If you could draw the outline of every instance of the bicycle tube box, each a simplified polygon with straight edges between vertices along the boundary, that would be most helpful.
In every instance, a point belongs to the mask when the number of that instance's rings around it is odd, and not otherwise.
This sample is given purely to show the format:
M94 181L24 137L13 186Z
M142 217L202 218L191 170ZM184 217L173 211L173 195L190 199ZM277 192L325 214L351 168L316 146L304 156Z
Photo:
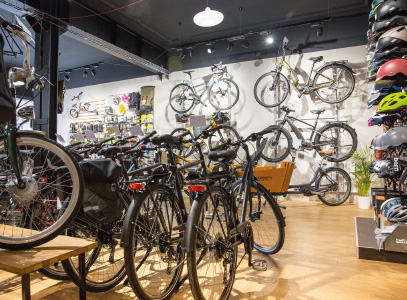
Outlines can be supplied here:
M283 162L277 166L255 167L254 171L254 175L263 186L272 193L285 193L288 189L292 174L295 166L295 162ZM240 177L243 175L243 172L237 171Z

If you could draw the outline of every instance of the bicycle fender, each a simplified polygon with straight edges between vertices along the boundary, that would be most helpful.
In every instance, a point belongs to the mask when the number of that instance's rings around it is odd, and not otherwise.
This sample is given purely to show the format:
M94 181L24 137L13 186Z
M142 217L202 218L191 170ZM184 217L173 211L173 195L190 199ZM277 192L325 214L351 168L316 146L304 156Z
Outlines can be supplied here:
M32 134L37 135L41 137L45 137L46 135L46 133L42 131L32 130L21 130L17 132L17 138L19 134Z
M135 207L138 196L139 197L144 195L144 193L140 193L142 194L137 194L133 201L131 202L127 212L124 220L123 225L122 233L120 243L120 247L127 247L129 244L129 238L130 232L129 228L128 228L131 221L134 220L136 212Z
M349 130L355 131L354 132L357 137L357 133L355 129L346 123L345 122L347 121L332 121L320 128L317 132L319 134L327 128L331 126L332 125L338 125L338 127L350 129Z

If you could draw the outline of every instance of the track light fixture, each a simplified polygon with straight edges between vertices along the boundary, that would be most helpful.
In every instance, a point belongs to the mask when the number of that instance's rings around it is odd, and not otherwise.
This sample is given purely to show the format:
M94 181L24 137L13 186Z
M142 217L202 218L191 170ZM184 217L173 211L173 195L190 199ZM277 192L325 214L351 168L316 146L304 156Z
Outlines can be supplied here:
M91 73L94 77L96 74L96 70L94 68L91 70Z
M227 51L231 51L233 49L234 45L232 42L229 42L227 47Z
M70 78L68 74L67 73L64 77L65 80L68 81L70 80Z
M245 40L244 39L241 45L243 45L241 46L247 49L248 47L249 49L250 43Z
M312 25L310 26L313 27L317 27L317 35L318 37L323 35L323 22L319 22L318 24Z
M189 49L189 56L192 57L193 57L194 53L193 54L193 49Z
M209 54L213 53L215 50L215 49L214 45L212 45L207 49L209 50L207 50Z
M269 35L266 39L266 43L268 44L272 44L274 41L274 39L270 36Z
M184 59L186 55L186 51L183 49L180 54L179 57L180 59Z
M87 69L86 68L83 74L83 76L85 79L88 75Z

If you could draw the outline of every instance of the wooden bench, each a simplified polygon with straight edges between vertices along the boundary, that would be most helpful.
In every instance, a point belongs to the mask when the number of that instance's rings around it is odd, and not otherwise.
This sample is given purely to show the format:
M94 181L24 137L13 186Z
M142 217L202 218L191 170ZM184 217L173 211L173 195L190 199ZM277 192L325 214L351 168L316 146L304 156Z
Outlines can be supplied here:
M10 250L0 249L0 270L2 270L22 276L22 299L27 300L31 299L30 284L30 273L34 272L40 269L70 258L74 256L79 256L79 273L80 277L79 294L79 299L83 300L86 299L85 276L85 252L86 252L98 247L98 243L94 241L90 241L83 239L65 236L58 236L58 237L47 243L37 247L26 250L8 251Z

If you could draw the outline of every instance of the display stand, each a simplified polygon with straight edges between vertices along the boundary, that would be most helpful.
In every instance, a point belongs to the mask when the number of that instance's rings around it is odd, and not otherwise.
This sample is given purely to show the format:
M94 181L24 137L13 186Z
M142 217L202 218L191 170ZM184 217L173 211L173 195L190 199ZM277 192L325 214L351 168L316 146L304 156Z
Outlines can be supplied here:
M38 270L64 260L66 260L74 256L79 256L79 276L80 280L79 289L79 299L84 300L86 299L85 277L85 252L86 252L98 247L98 242L65 236L59 236L47 243L37 247L26 250L11 251L3 249L0 250L0 269L8 272L16 274L21 276L22 284L22 299L27 300L31 299L30 284L30 274ZM15 233L16 228L13 228Z

